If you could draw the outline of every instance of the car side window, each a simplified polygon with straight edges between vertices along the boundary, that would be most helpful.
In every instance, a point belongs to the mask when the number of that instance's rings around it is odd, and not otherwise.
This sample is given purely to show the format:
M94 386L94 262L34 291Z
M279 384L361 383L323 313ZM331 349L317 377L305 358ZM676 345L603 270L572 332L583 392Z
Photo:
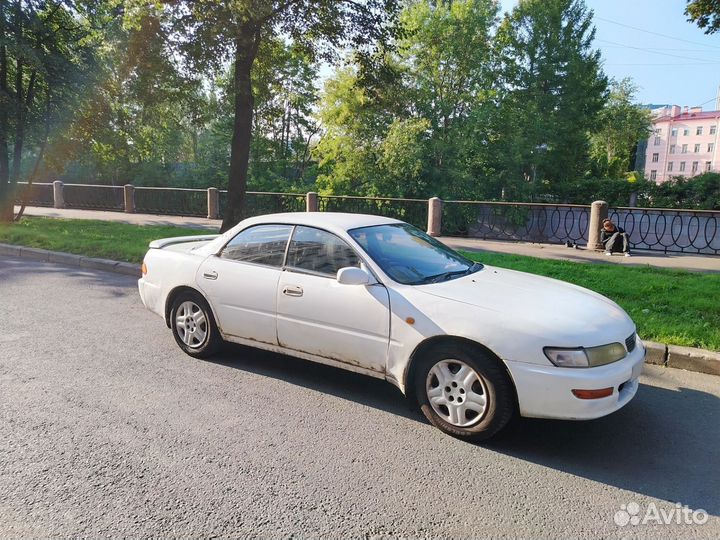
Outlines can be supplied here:
M293 234L288 251L287 266L295 268L329 275L334 277L341 268L350 267L360 267L360 259L352 248L344 241L333 234L315 228L298 226Z
M239 233L228 243L220 254L222 258L251 263L278 267L282 266L287 245L292 229L291 225L270 224L272 225L258 225L244 230Z

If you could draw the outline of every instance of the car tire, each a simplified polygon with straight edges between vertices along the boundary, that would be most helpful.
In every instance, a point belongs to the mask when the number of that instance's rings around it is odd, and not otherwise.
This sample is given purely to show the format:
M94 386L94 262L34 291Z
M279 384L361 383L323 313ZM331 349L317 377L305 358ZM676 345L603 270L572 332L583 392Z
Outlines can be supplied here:
M176 342L185 353L196 358L208 358L217 352L222 345L223 341L220 335L211 309L204 297L195 291L186 291L179 294L174 300L171 308L170 317L171 328Z
M433 425L449 435L468 441L482 441L491 438L506 426L515 414L516 402L514 387L503 365L494 355L479 348L468 347L449 344L435 347L421 357L415 371L413 389L421 411Z

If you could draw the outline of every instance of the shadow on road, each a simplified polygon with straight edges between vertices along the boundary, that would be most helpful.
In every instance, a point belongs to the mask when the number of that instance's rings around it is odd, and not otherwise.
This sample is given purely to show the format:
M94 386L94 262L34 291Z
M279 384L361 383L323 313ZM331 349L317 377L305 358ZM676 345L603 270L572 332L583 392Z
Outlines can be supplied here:
M711 394L686 388L675 391L643 383L635 400L623 409L607 417L592 421L576 422L518 418L498 437L482 446L488 450L500 453L640 494L703 509L712 515L720 515L720 403L720 399ZM382 410L420 422L427 422L390 383L327 366L241 346L231 345L213 361L218 364L270 377ZM634 500L629 493L627 502Z

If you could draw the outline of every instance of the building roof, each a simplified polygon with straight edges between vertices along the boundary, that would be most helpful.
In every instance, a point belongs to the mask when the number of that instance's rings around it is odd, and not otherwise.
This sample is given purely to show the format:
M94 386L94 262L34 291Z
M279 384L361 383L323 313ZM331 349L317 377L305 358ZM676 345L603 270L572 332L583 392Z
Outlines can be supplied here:
M704 111L700 112L684 112L674 116L668 115L664 115L653 119L653 123L661 122L674 121L699 120L704 119L713 119L720 118L720 111Z

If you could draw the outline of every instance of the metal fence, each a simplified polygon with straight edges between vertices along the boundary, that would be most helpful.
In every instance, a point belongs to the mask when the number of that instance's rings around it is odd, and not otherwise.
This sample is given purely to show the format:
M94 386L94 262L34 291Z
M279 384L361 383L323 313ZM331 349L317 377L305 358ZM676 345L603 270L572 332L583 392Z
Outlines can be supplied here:
M293 193L255 192L246 192L244 216L249 217L272 213L292 212L305 211L306 203L306 195ZM219 190L219 201L220 217L224 216L228 201L228 195L226 190Z
M579 244L587 244L590 219L590 206L580 205L475 201L451 201L442 202L441 234L452 236L463 236L480 239L545 243L562 243L569 241ZM654 251L711 255L720 255L720 211L618 207L609 210L609 217L629 234L631 248ZM121 211L186 216L208 216L210 192L216 190L72 184L58 184L58 205L72 208ZM429 200L344 196L317 196L318 211L376 214L399 219L424 229L428 225ZM293 193L247 192L245 200L245 217L272 213L306 211L306 194ZM15 198L16 203L23 201L28 205L51 207L56 203L53 183L28 184L19 182ZM217 192L220 217L224 215L228 199L227 190ZM125 209L125 196L135 205Z
M318 196L318 210L328 212L342 212L371 214L384 216L402 220L424 229L427 225L428 201L423 199L406 199L390 198L343 196Z
M171 188L141 187L135 187L134 191L135 211L141 213L187 216L207 216L207 190L199 189Z
M488 202L445 201L443 205L442 233L449 236L464 236L483 239L545 243L562 243L568 241L576 243L586 243L588 238L588 227L590 215L590 206L553 204Z
M632 248L668 252L720 255L720 211L685 210L681 209L657 209L620 207L609 209L609 217L628 234Z
M15 195L15 204L20 204L24 203L31 206L50 207L54 207L54 202L53 185L48 183L34 183L30 185L24 182L18 182L18 189Z
M105 210L122 211L124 208L124 191L122 186L93 185L75 184L65 184L63 187L63 192L65 207L69 208L99 210ZM50 187L52 191L52 185Z

